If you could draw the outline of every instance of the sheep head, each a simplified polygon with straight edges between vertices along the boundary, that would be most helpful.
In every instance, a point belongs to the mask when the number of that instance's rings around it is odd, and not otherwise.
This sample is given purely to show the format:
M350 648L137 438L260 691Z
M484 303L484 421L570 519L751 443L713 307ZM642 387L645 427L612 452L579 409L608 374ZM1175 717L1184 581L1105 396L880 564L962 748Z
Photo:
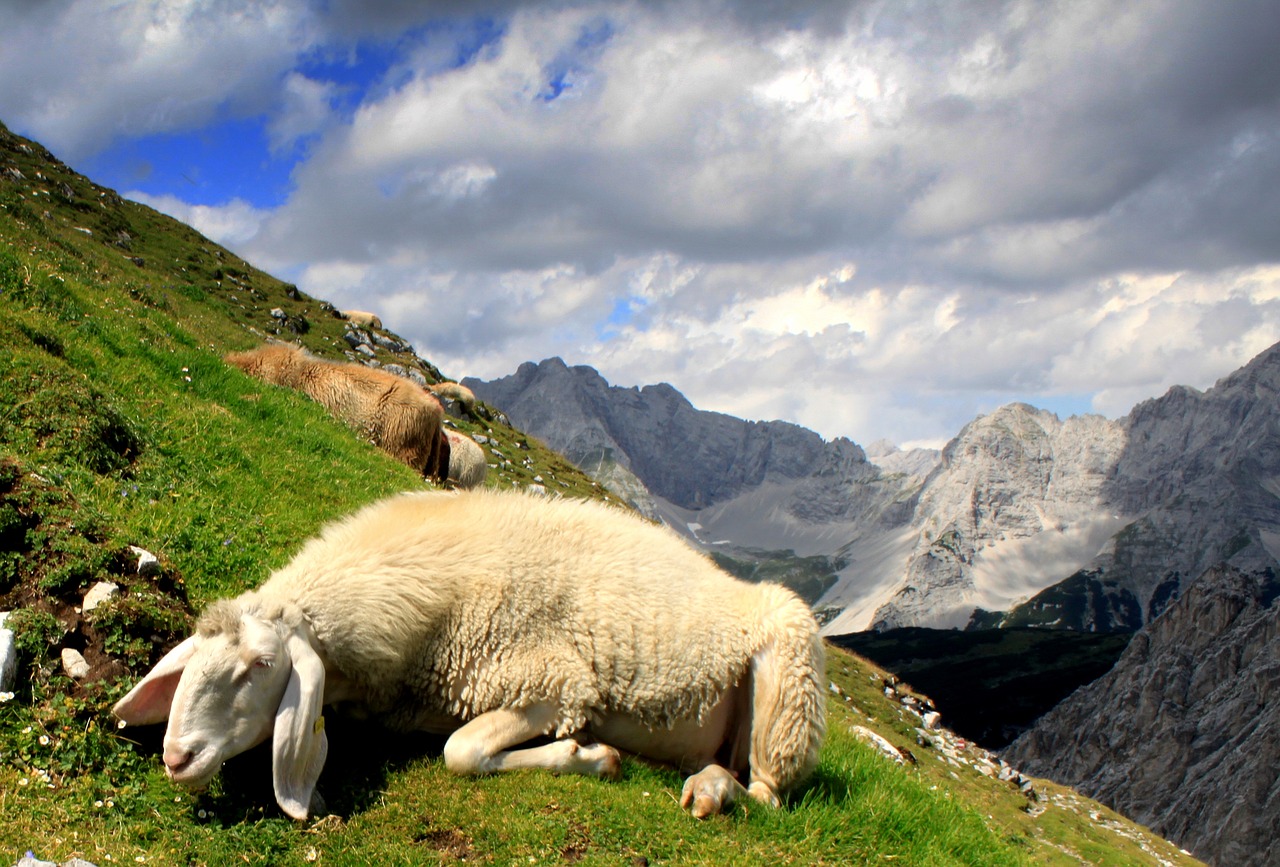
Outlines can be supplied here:
M202 616L196 633L171 650L112 710L126 724L146 724L169 720L163 743L163 759L169 779L188 788L202 788L210 782L226 760L272 738L274 795L283 810L294 818L305 819L328 748L321 712L324 689L324 666L312 645L300 612L283 607L269 613L235 600L216 603Z

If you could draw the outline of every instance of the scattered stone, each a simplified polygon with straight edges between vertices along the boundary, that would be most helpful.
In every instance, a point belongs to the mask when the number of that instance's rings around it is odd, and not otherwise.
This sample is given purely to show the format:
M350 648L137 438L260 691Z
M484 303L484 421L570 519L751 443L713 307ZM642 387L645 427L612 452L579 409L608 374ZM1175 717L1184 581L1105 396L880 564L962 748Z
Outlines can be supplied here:
M0 692L7 692L11 690L16 672L17 656L14 631L3 626L10 612L0 612Z
M370 357L376 357L376 351L370 346L366 344L362 344L356 347L357 352Z
M884 737L865 726L855 725L851 730L855 736L874 747L897 764L904 764L906 760L900 750Z
M272 317L280 320L284 320L289 318L283 309L278 307L271 309L270 314Z
M90 666L81 653L73 648L63 648L61 652L61 660L64 672L74 680L83 680L90 672Z
M368 336L356 329L346 331L343 335L343 339L351 346L356 349L362 346L367 346L369 342Z
M160 565L157 557L148 551L140 547L130 545L129 549L133 554L139 558L136 571L140 575L147 576L155 574L160 571Z
M103 602L115 596L119 591L119 586L113 582L105 581L100 581L88 590L83 597L81 609L82 613L87 614L92 611Z
M526 486L526 490L535 495L540 496L545 496L547 492L545 486L538 484L531 484Z
M393 339L375 331L370 334L372 341L377 345L392 352L402 352L406 351L408 347L400 341Z
M941 714L936 711L929 711L922 716L925 729L931 731L939 728L941 718Z

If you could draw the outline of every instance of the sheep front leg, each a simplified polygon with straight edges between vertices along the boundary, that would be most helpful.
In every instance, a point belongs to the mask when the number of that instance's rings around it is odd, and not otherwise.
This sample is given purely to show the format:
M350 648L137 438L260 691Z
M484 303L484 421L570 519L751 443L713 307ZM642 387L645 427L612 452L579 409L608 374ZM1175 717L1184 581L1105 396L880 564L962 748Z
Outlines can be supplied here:
M559 739L543 746L514 750L507 749L550 731L556 715L556 708L544 703L521 709L499 709L482 714L455 731L448 739L443 750L446 767L452 772L463 775L475 775L527 768L545 769L558 773L571 773L614 779L621 777L620 754L612 747L602 744L583 745L570 738Z

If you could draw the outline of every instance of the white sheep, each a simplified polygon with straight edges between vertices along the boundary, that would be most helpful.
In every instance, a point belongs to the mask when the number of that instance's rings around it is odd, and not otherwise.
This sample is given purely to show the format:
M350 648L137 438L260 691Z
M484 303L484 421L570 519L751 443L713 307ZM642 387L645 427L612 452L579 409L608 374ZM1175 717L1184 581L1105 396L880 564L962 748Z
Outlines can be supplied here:
M443 749L446 768L464 775L530 767L616 779L620 749L688 770L680 804L699 818L722 810L744 793L770 805L814 768L824 732L823 647L810 609L785 587L741 582L721 571L672 532L616 508L595 503L483 490L400 494L328 526L258 590L213 603L200 618L196 634L174 648L113 709L122 722L139 725L168 719L162 758L171 780L193 788L208 784L226 759L271 737L275 797L288 816L306 818L328 747L320 708L333 702L354 702L398 729L451 733ZM542 734L555 738L542 746L512 749Z
M363 327L370 327L380 329L383 327L380 317L371 312L356 310L341 311L343 318Z
M448 480L458 488L474 488L483 484L487 471L486 458L481 446L470 437L458 431L446 428L444 430L450 446L449 457Z

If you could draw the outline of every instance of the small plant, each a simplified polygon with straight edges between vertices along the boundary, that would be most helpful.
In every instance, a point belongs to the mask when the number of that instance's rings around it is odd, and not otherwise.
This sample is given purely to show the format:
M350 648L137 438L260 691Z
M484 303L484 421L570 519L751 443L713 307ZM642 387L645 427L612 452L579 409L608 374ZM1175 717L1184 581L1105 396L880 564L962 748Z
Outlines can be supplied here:
M91 615L92 627L101 638L103 648L108 655L123 662L132 670L141 671L158 660L163 646L162 636L180 635L190 631L190 617L172 596L163 595L150 587L121 594L103 603Z

